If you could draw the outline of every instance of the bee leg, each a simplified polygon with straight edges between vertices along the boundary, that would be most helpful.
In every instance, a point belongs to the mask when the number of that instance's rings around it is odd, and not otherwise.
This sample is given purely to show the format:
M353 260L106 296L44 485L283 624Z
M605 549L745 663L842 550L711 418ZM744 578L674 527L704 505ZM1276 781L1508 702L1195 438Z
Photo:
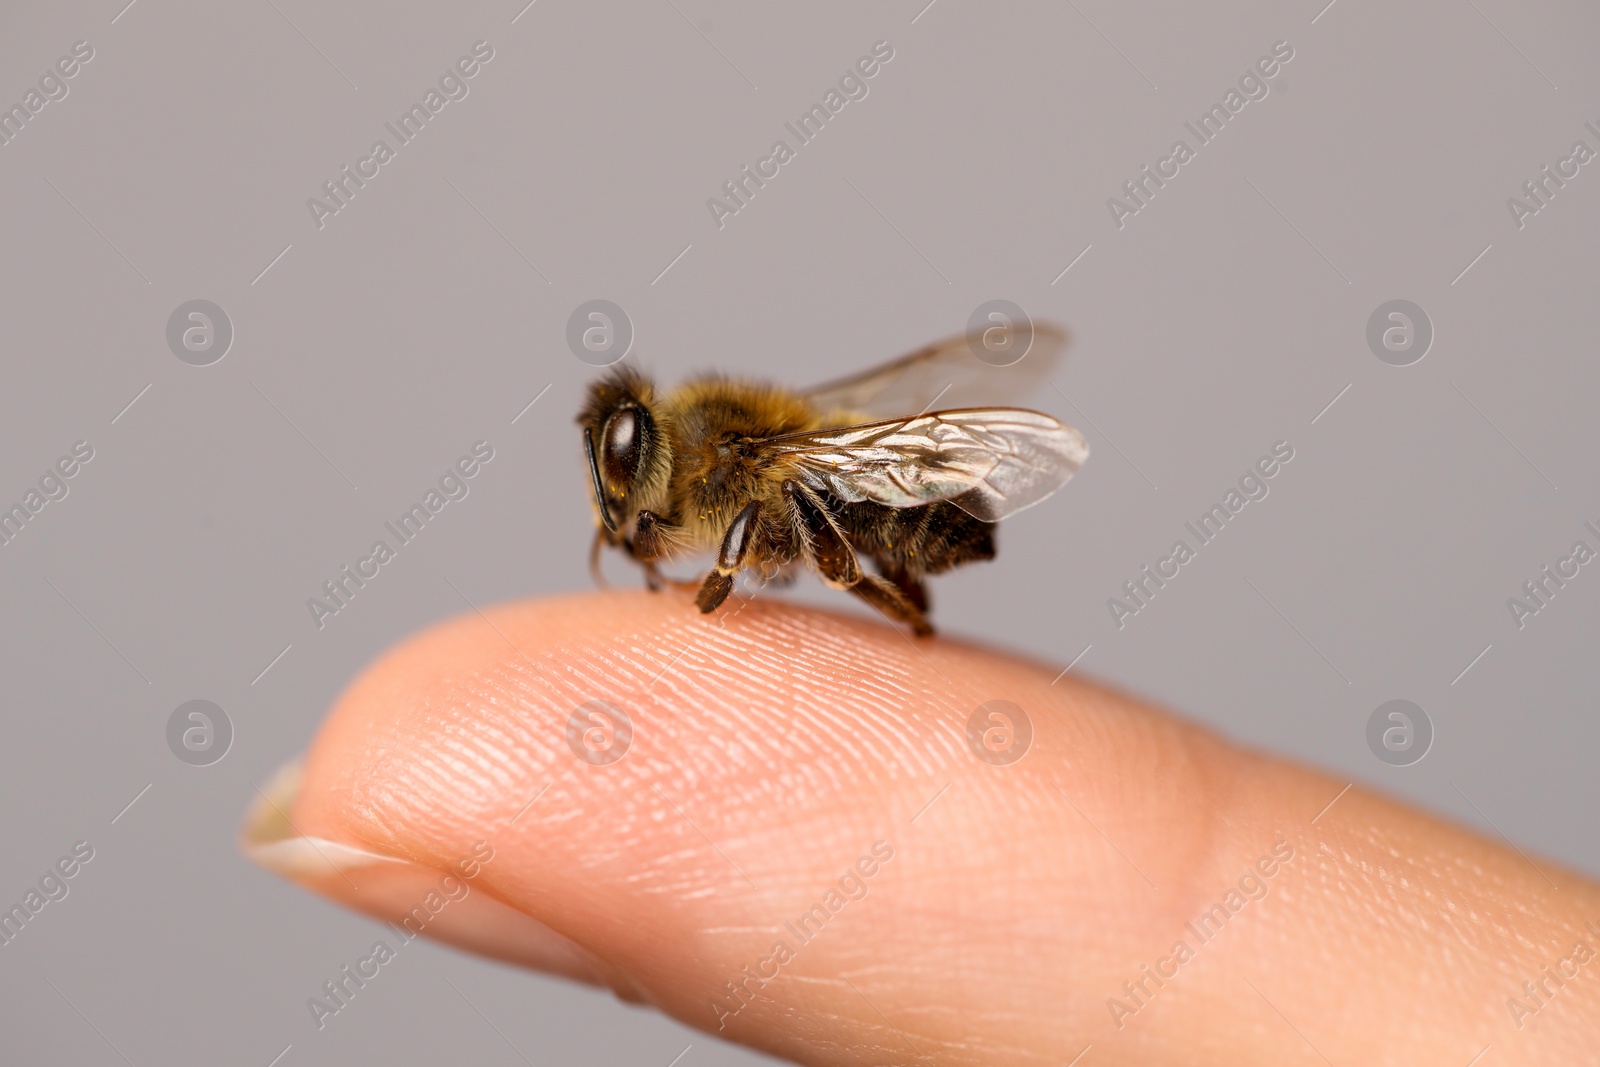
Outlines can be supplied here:
M644 574L646 586L653 593L669 585L691 589L696 583L679 581L662 575L655 564L662 556L667 543L667 531L670 525L657 514L648 510L643 510L637 515L633 537L624 542L626 549L631 557L640 564Z
M934 632L923 613L893 581L863 571L854 551L820 501L809 491L793 482L783 485L784 495L807 532L811 557L824 581L835 588L847 589L873 606L887 617L909 625L918 636L929 636Z
M637 515L634 533L630 543L631 554L638 560L645 563L651 563L661 557L663 546L663 528L666 524L659 516L648 510L641 510Z
M716 565L706 578L696 598L696 603L702 613L710 613L719 607L732 591L735 576L741 567L753 533L759 520L761 508L759 501L752 501L737 514L725 532L720 548Z
M885 570L884 577L894 584L911 604L925 615L929 609L929 600L925 585L920 579L912 577L905 569L894 568Z
M876 575L863 574L859 582L850 587L850 591L869 603L886 615L910 626L916 636L923 637L932 636L935 632L919 605L913 602L905 591L894 582Z
M732 591L734 580L732 575L724 574L714 568L706 577L696 597L696 603L702 614L709 614L722 604Z
M792 511L805 531L807 552L824 583L839 589L850 589L862 579L862 572L858 559L842 533L817 497L798 483L790 481L783 484L781 490Z
M684 590L698 589L701 583L696 581L677 579L662 573L653 561L649 562L640 562L644 574L647 589L653 592L657 592L664 588L669 587Z
M910 579L905 582L899 584L902 591L917 609L925 614L929 611L930 603L925 585L920 580Z
M600 588L609 588L609 583L606 579L601 564L601 552L606 543L605 532L602 527L597 527L595 536L591 544L588 561L590 573L596 585Z

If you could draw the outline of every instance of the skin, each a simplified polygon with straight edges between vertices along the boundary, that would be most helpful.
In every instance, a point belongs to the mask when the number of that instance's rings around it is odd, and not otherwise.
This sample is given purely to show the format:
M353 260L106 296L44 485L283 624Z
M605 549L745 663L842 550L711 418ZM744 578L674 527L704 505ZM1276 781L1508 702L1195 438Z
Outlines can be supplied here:
M612 989L715 1034L805 1064L1068 1064L1144 1064L1446 1064L1520 1064L1593 1063L1600 1026L1600 954L1582 966L1571 960L1575 941L1600 948L1600 887L1580 875L1354 786L1289 762L1243 749L1159 709L1057 669L949 639L916 642L879 623L757 599L701 618L685 593L608 592L507 605L440 624L398 646L366 670L334 705L303 765L268 788L244 831L251 856L314 890L380 917L399 920L481 841L494 852L422 931L464 948ZM606 766L580 762L566 742L567 717L596 697L626 709L635 731L625 757ZM975 757L964 728L975 707L999 698L1025 708L1034 739L1019 762L994 766ZM805 944L786 931L879 842L892 849ZM795 953L741 1002L724 985L763 965L780 937ZM1187 925L1220 904L1228 918L1204 942ZM1565 985L1543 977L1567 957ZM1158 988L1144 964L1170 974ZM1123 985L1145 980L1137 1000Z

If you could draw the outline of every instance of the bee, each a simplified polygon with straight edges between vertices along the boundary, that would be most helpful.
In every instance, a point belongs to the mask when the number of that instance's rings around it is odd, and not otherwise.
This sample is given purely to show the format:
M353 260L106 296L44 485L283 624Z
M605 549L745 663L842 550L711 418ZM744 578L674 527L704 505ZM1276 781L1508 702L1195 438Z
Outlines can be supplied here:
M1030 360L999 368L977 358L978 335L956 335L858 375L802 391L709 375L664 393L635 369L618 369L591 385L579 417L597 519L589 564L598 582L601 549L617 548L642 567L647 585L699 586L695 602L702 613L713 613L729 595L740 572L748 568L764 582L789 580L800 565L814 570L827 585L849 591L920 636L932 635L924 577L995 556L995 523L1054 494L1084 463L1089 449L1081 433L1045 413L1003 406L973 406L926 410L946 396L984 405L1023 393L1048 370L1066 338L1058 328L1031 326ZM708 550L716 556L710 572L698 583L663 578L658 563ZM1007 333L1001 344L1020 344L1020 333Z

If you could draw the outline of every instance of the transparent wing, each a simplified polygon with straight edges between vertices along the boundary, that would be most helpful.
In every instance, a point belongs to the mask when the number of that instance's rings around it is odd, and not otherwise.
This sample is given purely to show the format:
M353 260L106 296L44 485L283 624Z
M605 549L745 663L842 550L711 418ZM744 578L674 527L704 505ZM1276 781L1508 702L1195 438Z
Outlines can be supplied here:
M823 414L866 416L914 411L923 412L937 403L949 407L996 406L1015 402L1043 383L1057 364L1067 339L1063 329L1049 324L1032 324L1030 343L1028 327L998 323L984 332L949 337L862 373L823 384L805 392L809 402ZM974 352L986 353L982 360Z
M1048 415L1026 410L989 408L941 411L881 422L780 436L759 441L759 450L794 466L804 482L845 502L871 501L898 509L947 499L982 521L995 522L1043 500L1065 484L1087 458L1089 446L1078 431Z

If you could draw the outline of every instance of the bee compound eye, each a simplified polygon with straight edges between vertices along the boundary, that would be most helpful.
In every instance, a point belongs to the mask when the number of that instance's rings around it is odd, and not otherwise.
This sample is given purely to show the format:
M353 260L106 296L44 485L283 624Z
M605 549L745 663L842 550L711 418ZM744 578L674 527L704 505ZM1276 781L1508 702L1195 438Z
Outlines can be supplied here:
M647 429L648 417L641 409L626 407L615 412L606 423L603 434L602 445L606 474L613 483L626 486L637 475L642 459Z

